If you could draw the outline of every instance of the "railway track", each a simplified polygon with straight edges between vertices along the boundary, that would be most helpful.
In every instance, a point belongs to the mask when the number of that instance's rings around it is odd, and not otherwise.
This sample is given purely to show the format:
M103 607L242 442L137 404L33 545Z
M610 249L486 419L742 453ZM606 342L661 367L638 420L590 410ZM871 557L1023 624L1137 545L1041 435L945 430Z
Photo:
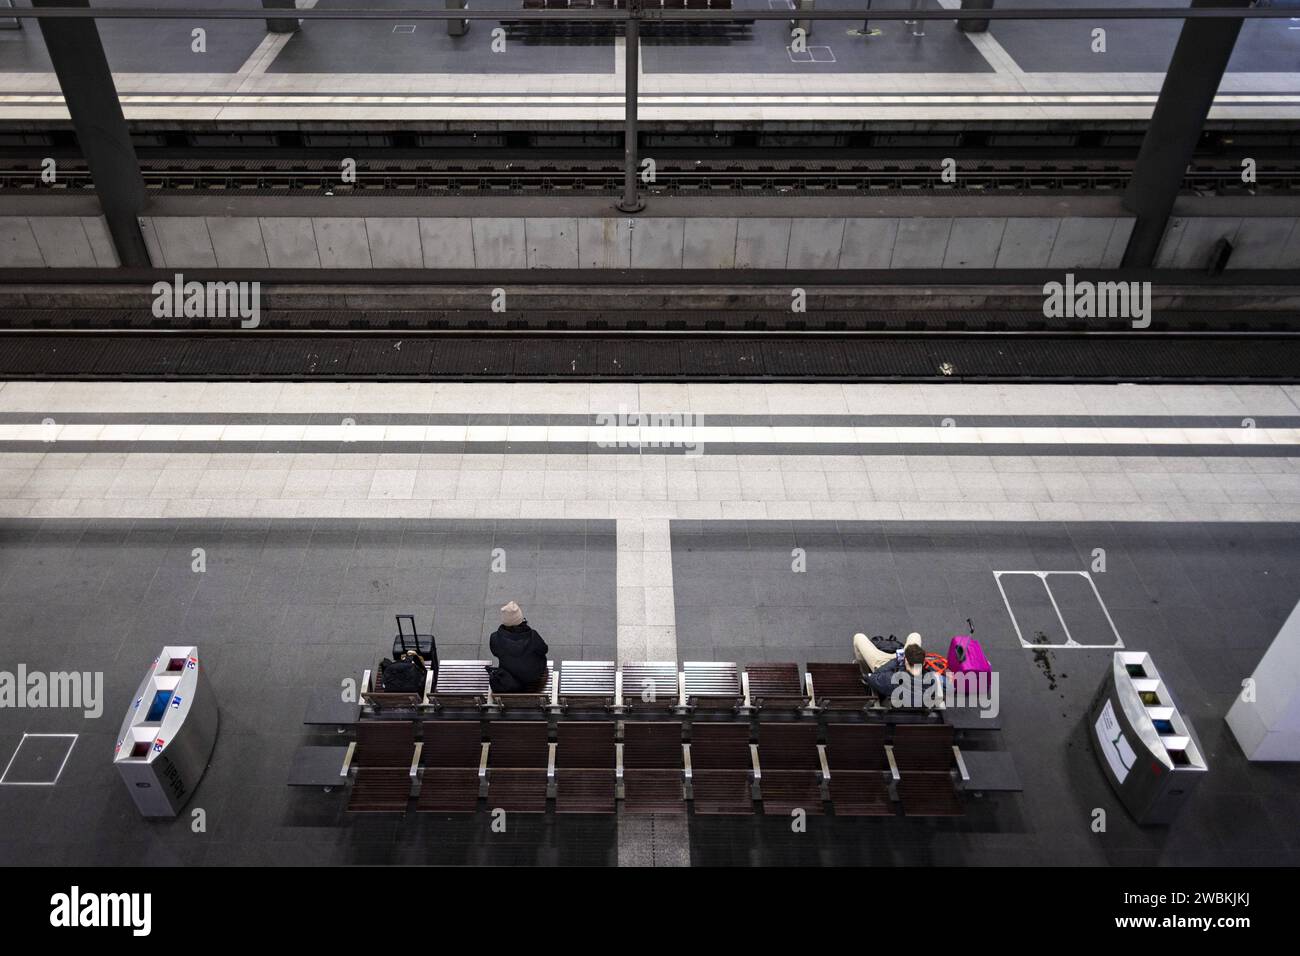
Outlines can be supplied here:
M601 160L357 160L355 182L343 182L338 161L250 160L141 160L145 188L159 194L184 194L198 191L266 195L297 193L370 196L385 193L408 195L557 193L618 194L624 174L618 158ZM942 181L937 162L828 161L728 159L714 162L666 159L656 163L654 179L643 187L648 194L742 193L760 195L899 192L1032 194L1050 192L1121 192L1132 176L1132 163L1112 161L1066 163L995 163L970 161L959 164L960 174L953 183ZM1300 190L1300 163L1289 161L1260 166L1253 184L1242 183L1240 163L1193 166L1182 182L1184 192L1208 195L1286 193ZM0 160L0 191L94 191L88 169L78 160L60 161L55 184L44 182L39 159Z
M781 334L812 337L820 335L873 337L998 335L1029 337L1119 335L1131 338L1257 336L1300 337L1300 312L1283 310L1162 310L1152 330L1136 331L1126 319L1047 319L1040 310L981 308L957 309L893 309L813 308L803 314L764 308L602 308L516 308L500 314L486 309L358 309L283 307L270 303L260 308L255 331L260 335L294 334L409 335L519 334L582 335L684 335ZM155 317L151 308L9 308L0 309L0 334L102 334L217 335L238 331L236 318Z
M896 381L1235 383L1292 383L1300 381L1300 332L1265 330L1159 332L1106 331L836 330L626 330L487 328L399 328L393 326L305 331L276 327L248 329L7 328L0 332L0 379L93 380L209 380L764 381L823 382Z

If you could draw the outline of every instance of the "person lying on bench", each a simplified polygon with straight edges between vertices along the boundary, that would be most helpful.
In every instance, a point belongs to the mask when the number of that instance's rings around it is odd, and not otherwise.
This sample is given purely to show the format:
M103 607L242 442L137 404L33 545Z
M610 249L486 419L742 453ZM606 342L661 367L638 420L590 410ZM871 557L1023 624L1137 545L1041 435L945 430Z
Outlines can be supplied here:
M517 603L513 600L501 608L502 626L490 636L489 646L491 653L497 657L499 666L487 666L491 690L496 693L519 693L538 683L546 673L548 646L538 633L529 625Z
M880 697L888 700L904 678L894 676L904 669L911 678L921 679L925 670L926 656L919 633L913 632L906 639L902 648L896 651L884 651L877 647L865 633L854 634L853 643L854 656L862 672L864 684Z

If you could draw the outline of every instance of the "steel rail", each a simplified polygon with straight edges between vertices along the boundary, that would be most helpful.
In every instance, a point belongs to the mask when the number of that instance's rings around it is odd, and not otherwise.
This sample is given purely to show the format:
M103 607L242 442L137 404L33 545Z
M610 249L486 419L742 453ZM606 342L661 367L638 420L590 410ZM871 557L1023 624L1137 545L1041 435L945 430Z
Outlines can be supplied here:
M1032 330L892 329L798 329L778 328L715 329L525 328L359 328L262 328L243 330L234 325L223 328L184 328L0 327L0 338L21 336L40 337L94 336L137 338L170 337L312 337L388 338L407 339L447 337L606 338L824 338L878 338L915 337L1008 339L1013 338L1081 339L1094 338L1137 340L1181 338L1287 339L1300 337L1300 330L1136 330L1118 329L1096 330L1054 329Z
M5 10L6 17L39 20L82 19L194 20L262 20L279 18L305 20L489 20L618 22L634 19L644 20L725 22L796 19L855 21L867 16L875 20L1089 20L1294 19L1295 8L1260 7L1240 8L1171 8L1167 7L1046 9L1029 7L961 10L931 9L866 9L857 10L648 10L636 15L624 9L534 10L518 8L437 10L433 9L382 10L349 8L325 9L208 8L172 9L111 7L95 8L73 7L16 8Z

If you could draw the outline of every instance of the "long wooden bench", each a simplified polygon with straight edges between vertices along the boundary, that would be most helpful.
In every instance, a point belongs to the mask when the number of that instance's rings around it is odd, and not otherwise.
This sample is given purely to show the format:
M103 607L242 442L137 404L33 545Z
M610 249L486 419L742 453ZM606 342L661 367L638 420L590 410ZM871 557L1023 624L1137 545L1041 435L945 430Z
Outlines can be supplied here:
M756 795L764 814L824 813L827 799L837 816L893 815L897 804L905 817L959 816L965 813L959 790L1022 790L1011 756L1003 751L962 751L955 743L951 725L828 722L823 745L818 743L819 726L815 721L693 722L685 745L681 720L623 721L616 721L558 721L552 744L548 722L423 719L423 740L416 741L415 721L367 721L357 726L358 739L347 748L340 771L334 761L343 748L309 747L313 766L291 773L291 785L330 787L350 781L349 812L406 812L416 778L416 812L473 813L485 791L490 809L542 814L553 796L557 813L614 814L621 798L626 813L682 813L688 800L698 815L752 815ZM753 725L757 727L757 744L749 742Z
M756 664L743 668L728 662L628 662L548 662L547 676L524 695L492 695L484 661L443 661L435 687L431 673L425 694L388 702L367 676L363 686L371 712L356 724L357 740L347 748L302 747L291 768L290 785L323 788L350 783L347 807L350 812L405 812L414 788L417 812L473 813L485 793L490 808L543 813L553 797L557 813L609 813L622 807L628 813L683 812L689 800L699 814L753 814L756 798L765 814L823 813L827 800L837 815L891 815L900 807L905 816L958 816L964 812L960 792L1023 790L1010 753L997 750L962 751L955 735L972 720L948 720L944 711L925 712L921 723L879 704L865 690L857 664L812 662L803 675L796 663ZM564 718L568 706L613 715L623 720ZM556 714L552 744L550 720L518 719ZM335 754L343 754L341 771L331 769ZM825 718L825 744L817 742Z
M665 10L688 10L730 12L734 10L733 0L642 0L642 32L648 36L663 35L684 36L701 33L713 36L737 33L744 34L755 22L751 19L727 20L700 19L689 21L666 21L654 15ZM545 37L588 36L609 36L619 32L619 21L528 21L505 16L499 21L507 30L527 32L530 36ZM522 0L521 10L579 11L624 9L626 0Z

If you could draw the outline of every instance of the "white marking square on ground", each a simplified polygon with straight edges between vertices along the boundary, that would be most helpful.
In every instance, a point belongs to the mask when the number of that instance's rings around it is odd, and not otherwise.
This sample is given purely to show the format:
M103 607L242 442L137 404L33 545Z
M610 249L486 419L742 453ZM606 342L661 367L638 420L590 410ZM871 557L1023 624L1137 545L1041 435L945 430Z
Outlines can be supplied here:
M806 48L806 52L797 54L788 45L786 49L791 61L797 63L808 63L812 62L827 63L835 63L836 59L830 47L822 45L815 46L811 45Z
M415 34L418 25L410 24L398 24L393 26L392 33L395 34Z
M1019 571L994 571L995 580L1022 647L1036 649L1048 648L1107 649L1123 649L1125 645L1103 600L1090 573L1086 571L1049 571L1023 570ZM1100 608L1115 638L1114 644L1083 644L1075 641L1071 635L1068 624L1052 591L1048 578L1055 575L1075 575L1083 577L1089 584ZM1041 581L1066 637L1066 643L1031 643L1025 639L1014 610L1002 583L1002 576L1023 575L1036 577Z
M53 786L58 782L79 736L78 734L32 734L24 733L22 739L7 764L4 771L0 776L0 785L23 786ZM39 739L64 739L68 740L67 748L62 757L58 762L58 768L51 780L8 780L10 772L22 749L29 739Z

